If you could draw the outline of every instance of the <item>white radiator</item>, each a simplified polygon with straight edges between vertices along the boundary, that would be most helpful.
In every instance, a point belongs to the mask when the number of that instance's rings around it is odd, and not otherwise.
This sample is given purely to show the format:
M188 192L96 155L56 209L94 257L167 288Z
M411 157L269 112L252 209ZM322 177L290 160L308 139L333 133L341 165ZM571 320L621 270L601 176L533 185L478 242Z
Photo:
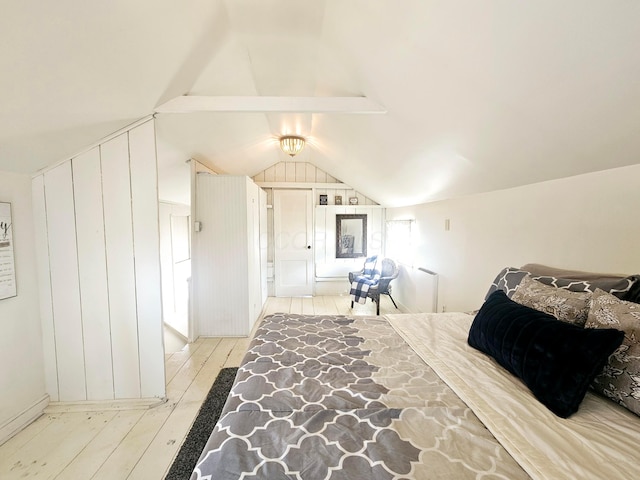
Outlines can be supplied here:
M417 268L403 265L401 263L399 277L392 282L392 295L402 310L412 313L434 313L438 311L437 303L438 301L438 274L432 271L422 267Z

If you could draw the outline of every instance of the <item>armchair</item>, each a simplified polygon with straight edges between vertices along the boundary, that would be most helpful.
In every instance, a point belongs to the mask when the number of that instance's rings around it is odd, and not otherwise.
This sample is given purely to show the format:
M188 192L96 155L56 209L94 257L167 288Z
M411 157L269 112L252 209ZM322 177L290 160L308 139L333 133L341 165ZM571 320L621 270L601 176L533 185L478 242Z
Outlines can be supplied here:
M367 294L367 298L371 298L372 301L376 303L376 314L379 315L380 311L380 295L383 294L388 295L392 302L395 308L398 308L390 292L390 282L398 276L399 272L397 264L391 258L384 258L380 260L380 277L376 284L370 285ZM364 275L364 267L362 270L355 272L349 272L348 277L351 284L360 276ZM354 302L352 298L351 305L352 309L354 305Z

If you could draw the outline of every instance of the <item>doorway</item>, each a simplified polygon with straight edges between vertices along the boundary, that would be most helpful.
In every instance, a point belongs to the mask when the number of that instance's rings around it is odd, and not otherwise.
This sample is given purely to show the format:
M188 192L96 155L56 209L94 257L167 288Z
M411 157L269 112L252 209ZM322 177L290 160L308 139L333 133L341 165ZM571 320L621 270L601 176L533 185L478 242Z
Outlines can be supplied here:
M160 244L160 253L164 329L165 347L165 353L171 353L181 349L188 342L189 328L189 285L191 273L190 234L190 206L160 201L159 206Z
M273 195L274 223L274 269L275 295L279 297L284 296L313 296L313 279L314 275L313 262L314 254L313 243L313 198L311 190L297 189L295 190L274 190Z

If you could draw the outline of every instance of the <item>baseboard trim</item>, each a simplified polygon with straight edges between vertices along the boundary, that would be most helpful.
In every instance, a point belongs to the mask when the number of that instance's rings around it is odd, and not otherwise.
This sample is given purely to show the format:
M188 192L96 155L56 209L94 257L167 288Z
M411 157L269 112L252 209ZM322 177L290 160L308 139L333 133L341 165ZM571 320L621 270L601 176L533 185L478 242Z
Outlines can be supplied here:
M106 411L135 410L144 410L154 408L167 402L167 398L146 398L142 399L126 399L99 401L54 402L50 402L48 406L45 408L44 413L58 413L81 412Z
M1 445L41 416L49 403L49 395L45 394L40 398L1 425L0 426L0 445Z
M163 325L173 333L185 342L190 343L188 339L185 335L180 332L174 327L168 323L163 321Z

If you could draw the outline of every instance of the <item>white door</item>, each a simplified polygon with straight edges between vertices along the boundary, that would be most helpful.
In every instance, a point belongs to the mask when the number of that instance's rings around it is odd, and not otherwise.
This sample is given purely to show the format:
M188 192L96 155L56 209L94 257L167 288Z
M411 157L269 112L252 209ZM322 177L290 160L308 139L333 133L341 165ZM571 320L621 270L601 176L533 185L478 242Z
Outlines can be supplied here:
M275 266L275 296L304 296L313 294L313 247L312 243L313 211L312 190L274 190L273 194L275 250L274 254Z

